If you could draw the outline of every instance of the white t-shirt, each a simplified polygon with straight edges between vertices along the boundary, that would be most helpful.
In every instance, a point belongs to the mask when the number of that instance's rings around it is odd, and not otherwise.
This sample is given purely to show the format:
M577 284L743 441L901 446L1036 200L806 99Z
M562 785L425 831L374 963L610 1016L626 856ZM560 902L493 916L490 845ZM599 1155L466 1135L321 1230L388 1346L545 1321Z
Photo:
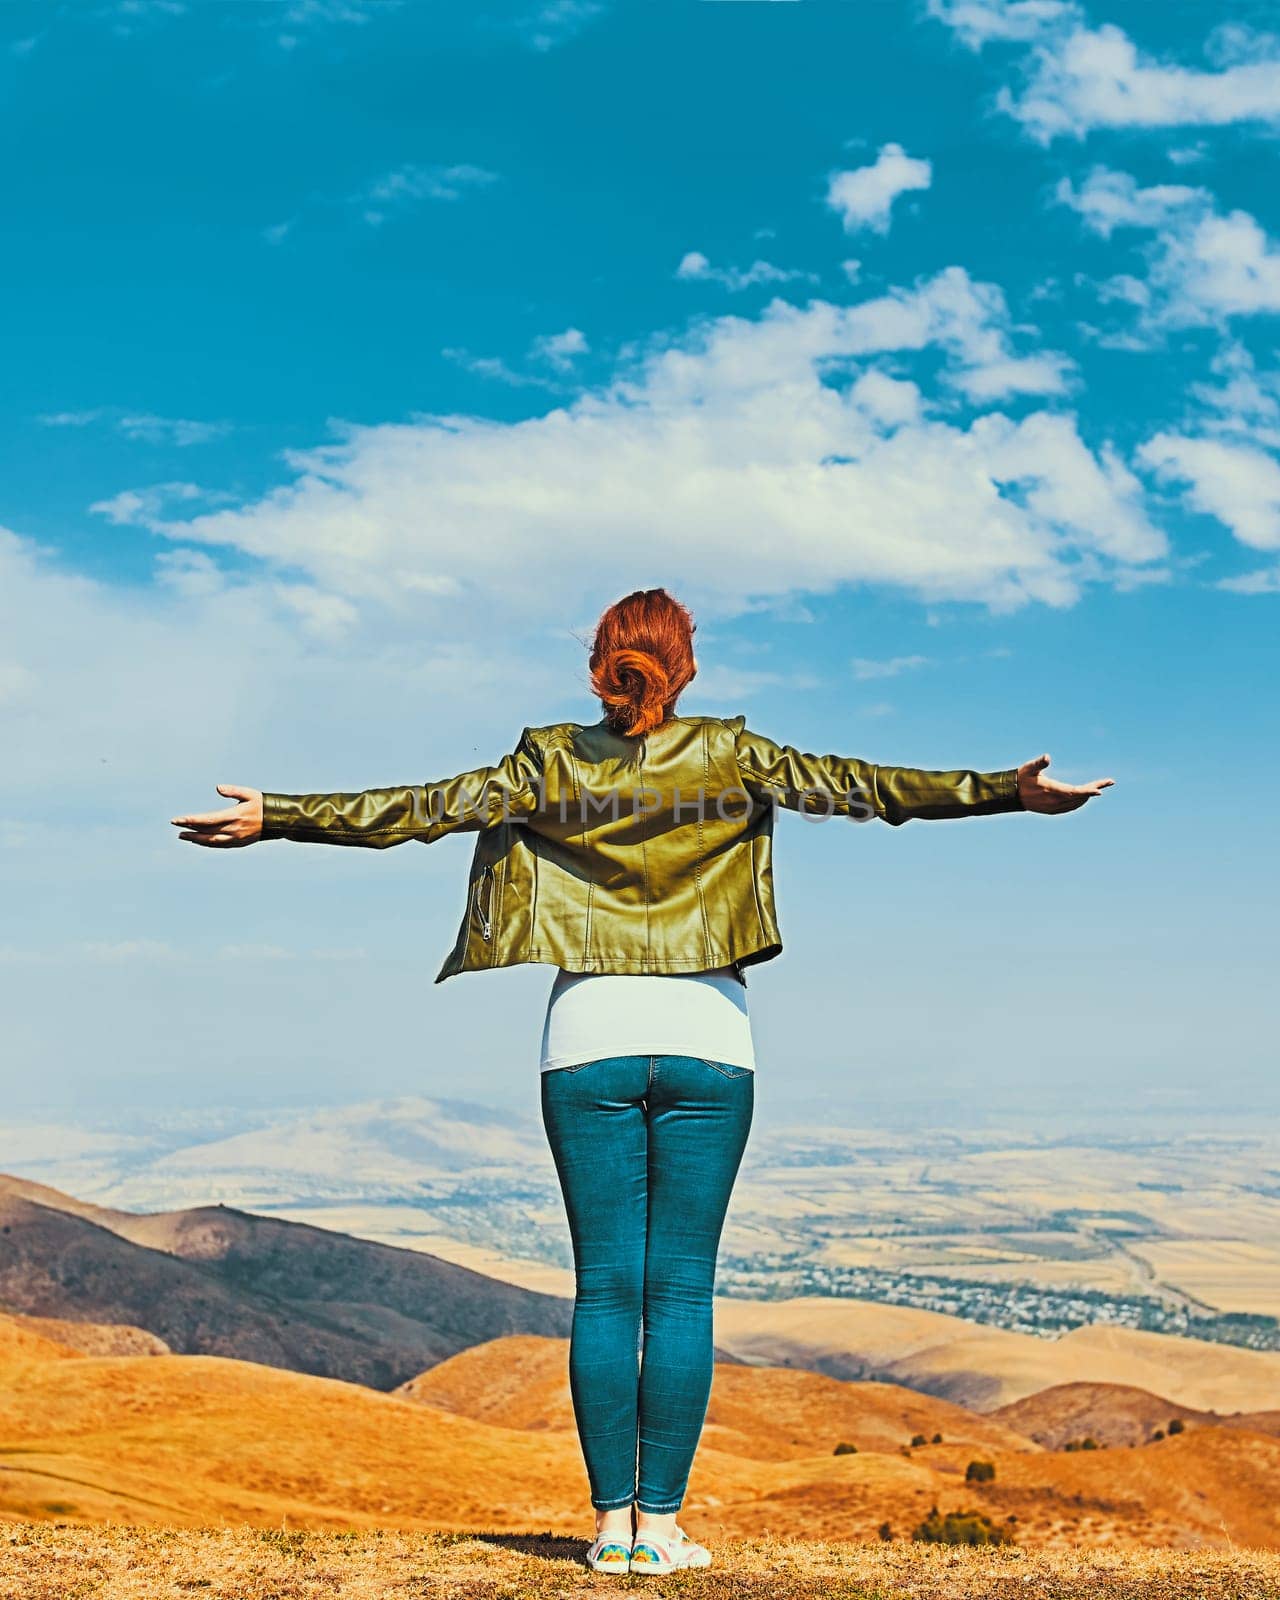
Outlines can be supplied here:
M549 999L542 1038L541 1071L617 1056L683 1055L755 1069L745 985L731 967L684 975L580 974L558 970Z

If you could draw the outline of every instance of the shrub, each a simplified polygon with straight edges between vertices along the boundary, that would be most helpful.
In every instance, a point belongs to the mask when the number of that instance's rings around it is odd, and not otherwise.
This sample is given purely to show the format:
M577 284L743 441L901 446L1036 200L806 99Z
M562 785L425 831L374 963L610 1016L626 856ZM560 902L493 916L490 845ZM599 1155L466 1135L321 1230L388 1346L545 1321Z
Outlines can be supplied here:
M1184 1423L1182 1419L1178 1418L1174 1418L1168 1424L1167 1431L1170 1437L1180 1434L1184 1431Z
M935 1506L911 1534L914 1541L958 1545L1000 1545L1013 1543L1013 1533L1009 1528L995 1524L984 1514L977 1511L955 1511L941 1514Z
M996 1475L994 1464L988 1461L972 1460L968 1465L966 1471L966 1482L973 1483L982 1483L994 1481Z
M858 1453L858 1447L854 1444L849 1442L841 1441L834 1448L833 1454L838 1456L843 1455L849 1455Z
M1070 1452L1085 1450L1089 1451L1101 1448L1096 1441L1090 1436L1080 1440L1068 1441L1063 1447L1065 1451Z
M939 1444L943 1442L943 1437L940 1432L933 1434L932 1441L933 1444Z
M893 1534L891 1524L887 1521L880 1523L878 1531L880 1540L884 1542L890 1542L893 1538Z
M1163 1430L1158 1429L1151 1435L1152 1442L1156 1441L1163 1440L1165 1436Z
M921 1433L917 1433L912 1436L910 1443L913 1448L925 1445L927 1442L926 1436Z

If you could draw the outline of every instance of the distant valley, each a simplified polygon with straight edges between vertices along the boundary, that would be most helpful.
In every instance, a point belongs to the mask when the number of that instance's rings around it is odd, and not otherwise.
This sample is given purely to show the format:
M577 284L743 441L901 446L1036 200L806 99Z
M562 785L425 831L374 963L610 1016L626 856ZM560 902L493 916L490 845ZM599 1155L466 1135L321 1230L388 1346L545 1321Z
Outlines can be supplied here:
M1050 1337L1082 1325L1122 1326L1266 1350L1280 1349L1280 1141L1268 1126L1232 1133L1169 1129L1152 1136L1035 1137L1013 1131L921 1132L827 1126L756 1128L743 1167L723 1242L718 1283L724 1294L751 1299L848 1298L947 1313L1000 1328ZM0 1127L0 1164L109 1207L171 1210L216 1202L459 1259L486 1258L485 1270L560 1287L572 1257L558 1189L542 1130L523 1110L412 1098L308 1112L217 1117L113 1129Z

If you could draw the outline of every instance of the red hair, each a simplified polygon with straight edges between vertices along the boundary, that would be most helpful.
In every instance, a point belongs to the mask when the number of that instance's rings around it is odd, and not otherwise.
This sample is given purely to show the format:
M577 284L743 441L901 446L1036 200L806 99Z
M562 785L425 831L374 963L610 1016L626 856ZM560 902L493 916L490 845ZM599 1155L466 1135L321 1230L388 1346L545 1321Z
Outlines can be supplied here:
M592 689L603 703L606 720L615 731L634 738L659 725L672 710L677 698L697 673L691 640L696 626L689 610L660 587L631 593L608 608L599 619L589 660Z

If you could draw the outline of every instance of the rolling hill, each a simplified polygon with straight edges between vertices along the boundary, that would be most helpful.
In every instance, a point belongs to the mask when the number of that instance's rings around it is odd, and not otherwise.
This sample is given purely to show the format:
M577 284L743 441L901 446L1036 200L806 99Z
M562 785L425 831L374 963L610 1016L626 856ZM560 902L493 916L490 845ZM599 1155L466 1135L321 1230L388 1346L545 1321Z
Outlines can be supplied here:
M1248 1412L1225 1415L1178 1405L1166 1398L1128 1385L1079 1382L1057 1385L1000 1408L990 1415L1046 1447L1056 1449L1091 1438L1100 1446L1129 1446L1148 1443L1159 1431L1167 1434L1171 1421L1187 1426L1214 1426L1242 1428L1254 1432L1280 1435L1280 1411Z
M429 1365L477 1342L516 1331L560 1335L569 1327L570 1303L511 1285L416 1251L360 1240L314 1227L213 1207L147 1216L87 1205L44 1187L5 1177L0 1180L0 1307L30 1315L142 1327L179 1353L221 1355L313 1374L345 1377L379 1388L391 1388Z
M801 1367L846 1379L871 1378L898 1383L986 1413L1065 1381L1123 1384L1168 1396L1175 1405L1209 1411L1261 1411L1273 1408L1280 1393L1280 1352L1264 1352L1112 1326L1081 1326L1053 1340L978 1324L945 1314L862 1301L814 1297L774 1301L716 1300L716 1328L719 1345L742 1361Z
M266 1528L485 1528L499 1531L581 1533L588 1518L585 1472L556 1387L555 1368L567 1359L564 1343L505 1338L473 1350L436 1376L437 1395L453 1408L426 1403L421 1383L413 1400L338 1381L208 1356L84 1357L26 1332L29 1343L0 1391L0 1516L196 1526L238 1521ZM873 1538L883 1522L903 1537L935 1504L944 1510L974 1507L1012 1528L1024 1546L1063 1548L1083 1540L1092 1544L1280 1547L1280 1439L1208 1425L1145 1447L1069 1454L1042 1450L989 1417L965 1417L944 1401L792 1371L731 1367L716 1370L712 1422L695 1466L682 1521L703 1537L803 1537L840 1541ZM996 1468L994 1482L966 1485L963 1468L978 1452ZM468 1403L489 1412L505 1386L509 1425L466 1414ZM528 1373L547 1408L525 1402L510 1374ZM943 1442L911 1449L899 1429L942 1432ZM865 1440L856 1454L834 1455L834 1442L852 1432Z
M916 1435L942 1435L945 1443L966 1449L1023 1451L1038 1448L1020 1431L946 1402L893 1385L870 1382L852 1384L807 1371L717 1364L703 1443L737 1456L765 1461L798 1459L848 1442L869 1451L897 1451ZM524 1337L501 1341L502 1365L495 1362L495 1345L478 1346L435 1366L395 1391L407 1399L509 1428L529 1431L574 1429L565 1344L555 1339Z

